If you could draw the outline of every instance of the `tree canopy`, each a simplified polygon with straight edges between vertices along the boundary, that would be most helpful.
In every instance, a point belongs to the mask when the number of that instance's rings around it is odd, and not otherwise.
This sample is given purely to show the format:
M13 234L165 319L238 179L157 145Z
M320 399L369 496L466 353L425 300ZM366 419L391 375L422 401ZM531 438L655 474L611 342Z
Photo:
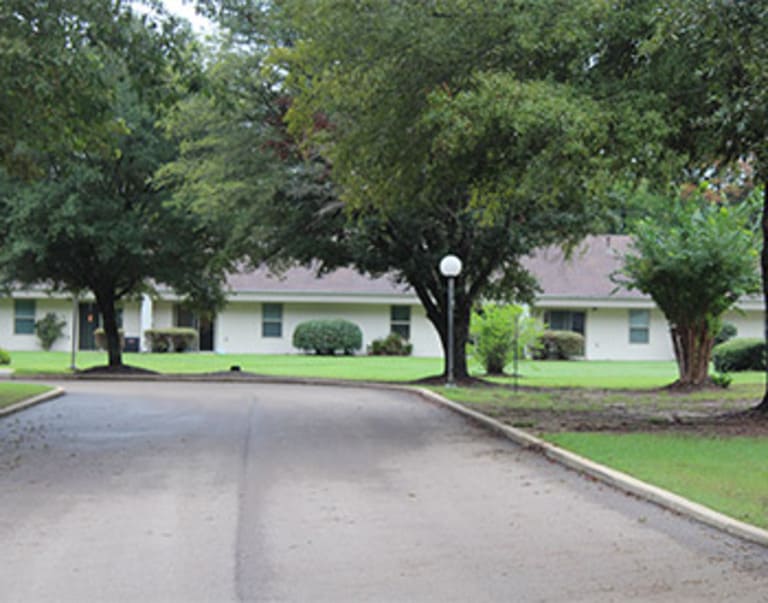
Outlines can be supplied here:
M37 165L44 169L40 178L28 182L3 172L0 229L0 269L6 285L46 283L53 289L93 292L103 319L111 367L122 364L116 317L116 303L147 288L152 282L169 285L209 306L219 301L219 282L223 277L224 263L218 263L220 242L196 213L170 201L169 191L155 185L153 172L176 155L176 146L159 128L158 121L169 96L177 94L181 79L169 59L155 66L154 86L147 88L146 64L123 60L121 53L106 52L98 57L104 66L100 81L109 88L108 120L113 126L99 130L94 146L38 155ZM148 46L146 55L161 57L169 41L158 33L152 33L141 19L120 17L124 37L132 31ZM175 38L179 53L187 43L186 35Z
M182 193L200 197L206 187L251 200L252 245L244 247L254 262L277 257L307 262L318 259L324 269L347 264L371 274L389 273L414 289L446 345L446 285L437 268L441 257L450 252L460 256L466 267L457 284L457 350L464 350L472 304L483 296L530 299L535 285L518 261L538 246L573 243L598 226L604 203L603 189L622 158L638 154L633 142L645 132L643 160L650 164L654 138L662 129L653 114L595 96L595 86L586 75L595 46L596 24L602 3L548 1L520 7L511 3L467 3L462 1L394 3L384 1L327 3L285 0L270 5L281 35L274 40L268 62L256 56L264 47L245 46L251 58L257 58L260 71L277 77L267 85L271 99L247 77L235 80L237 102L217 114L230 124L201 137L182 150L182 160L170 168L182 184ZM267 127L270 106L285 111L289 132ZM187 186L200 173L217 177L198 181L197 192ZM457 362L457 377L467 375L463 352ZM265 168L264 157L278 160L278 173ZM217 148L236 158L225 163ZM230 12L238 8L219 3Z
M616 277L617 281L651 296L668 321L679 372L678 385L685 387L704 385L709 381L708 371L714 339L720 328L722 315L736 303L741 296L759 291L756 238L753 207L747 203L733 207L718 206L698 196L686 199L676 198L655 205L658 209L637 223L634 229L633 248L624 259L624 267Z

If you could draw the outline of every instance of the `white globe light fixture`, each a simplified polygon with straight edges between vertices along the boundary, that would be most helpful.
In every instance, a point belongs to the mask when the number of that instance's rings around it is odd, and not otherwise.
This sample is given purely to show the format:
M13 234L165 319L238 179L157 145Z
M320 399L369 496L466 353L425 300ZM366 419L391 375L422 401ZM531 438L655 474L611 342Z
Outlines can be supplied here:
M462 268L462 262L457 256L450 254L443 257L440 263L439 268L440 272L447 280L447 300L448 304L447 321L447 377L446 385L450 387L454 385L454 295L455 278L460 275Z
M442 275L448 278L455 278L461 273L462 267L462 262L456 255L447 255L441 259L439 268Z

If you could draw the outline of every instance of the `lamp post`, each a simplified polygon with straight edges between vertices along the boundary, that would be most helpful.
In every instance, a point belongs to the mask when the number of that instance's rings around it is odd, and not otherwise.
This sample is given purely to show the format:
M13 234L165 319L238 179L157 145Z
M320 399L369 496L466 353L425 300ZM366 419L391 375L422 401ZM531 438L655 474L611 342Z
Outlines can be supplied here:
M461 273L462 267L462 263L460 259L454 255L450 254L442 258L439 267L440 272L447 280L448 289L447 298L448 309L447 326L447 380L446 385L450 387L454 385L454 300L455 295L454 288L455 278Z

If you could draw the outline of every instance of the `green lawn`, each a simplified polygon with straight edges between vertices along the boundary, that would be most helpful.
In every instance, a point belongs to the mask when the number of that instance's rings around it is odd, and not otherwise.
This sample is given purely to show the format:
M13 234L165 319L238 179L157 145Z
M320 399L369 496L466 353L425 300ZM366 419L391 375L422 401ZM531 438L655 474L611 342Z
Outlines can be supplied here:
M526 360L520 363L520 377L518 381L520 385L535 387L576 387L622 389L649 389L662 387L671 383L677 378L677 367L673 361L536 361ZM732 373L733 384L763 383L765 379L763 372ZM490 381L511 385L515 380L510 377L494 378ZM511 373L511 367L507 367L507 371Z
M663 434L642 434L563 433L546 435L546 439L562 447L685 497L735 518L768 529L768 462L768 440L763 438L734 437L721 439Z
M209 353L152 354L126 353L123 358L124 363L164 373L200 373L226 371L233 365L240 366L243 371L278 376L313 377L359 380L398 381L409 381L438 374L442 371L442 359L436 358L362 356L348 356L328 357L304 355L215 354ZM70 372L71 355L61 352L11 352L12 367L19 375L40 373L57 374ZM106 354L102 352L78 352L75 363L79 369L107 364Z
M143 354L129 353L124 355L125 363L165 373L198 373L228 370L233 365L239 365L244 371L279 376L320 377L357 380L410 381L441 374L443 361L439 358L397 357L323 357L297 354L281 355L189 353L177 354ZM666 361L527 361L520 362L520 385L534 387L568 387L622 389L649 389L661 387L674 381L676 374L675 363ZM71 358L68 352L12 352L12 366L18 374L51 373L69 373ZM77 352L76 365L80 369L106 364L106 355L102 352ZM764 375L759 372L733 374L734 384L759 384L764 382ZM494 378L490 381L506 385L513 384L512 377ZM473 374L484 377L477 367L472 366Z
M0 408L10 406L27 398L49 391L51 388L43 385L35 384L4 382L0 382Z

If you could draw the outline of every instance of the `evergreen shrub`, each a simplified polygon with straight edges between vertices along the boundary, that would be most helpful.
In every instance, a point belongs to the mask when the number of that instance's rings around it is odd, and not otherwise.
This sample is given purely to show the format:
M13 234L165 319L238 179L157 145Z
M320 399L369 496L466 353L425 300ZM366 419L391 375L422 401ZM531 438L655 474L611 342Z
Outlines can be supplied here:
M413 345L397 333L392 332L385 338L373 340L368 349L368 354L376 356L408 356L412 353Z
M534 358L542 360L565 360L584 355L584 338L581 334L570 331L556 330L545 330L539 337L538 345L534 350Z
M766 370L765 342L759 338L737 338L717 345L713 348L712 357L715 370L719 372L727 372L757 370Z
M66 321L62 320L59 316L52 312L48 312L39 320L35 322L35 331L41 346L45 351L49 351L57 340L62 336L66 325Z
M148 346L151 352L163 353L168 352L178 352L193 351L197 349L198 345L198 333L196 329L187 327L170 327L172 328L149 329L144 331L144 335Z
M334 355L338 350L349 356L362 347L362 332L357 325L349 321L341 319L332 319L330 320L313 320L300 323L294 331L292 339L293 346L307 353L312 352L319 355Z
M108 350L106 335L104 328L97 328L94 332L94 339L97 349L104 351ZM125 345L124 336L124 332L120 328L118 332L120 341L120 347L122 351Z

